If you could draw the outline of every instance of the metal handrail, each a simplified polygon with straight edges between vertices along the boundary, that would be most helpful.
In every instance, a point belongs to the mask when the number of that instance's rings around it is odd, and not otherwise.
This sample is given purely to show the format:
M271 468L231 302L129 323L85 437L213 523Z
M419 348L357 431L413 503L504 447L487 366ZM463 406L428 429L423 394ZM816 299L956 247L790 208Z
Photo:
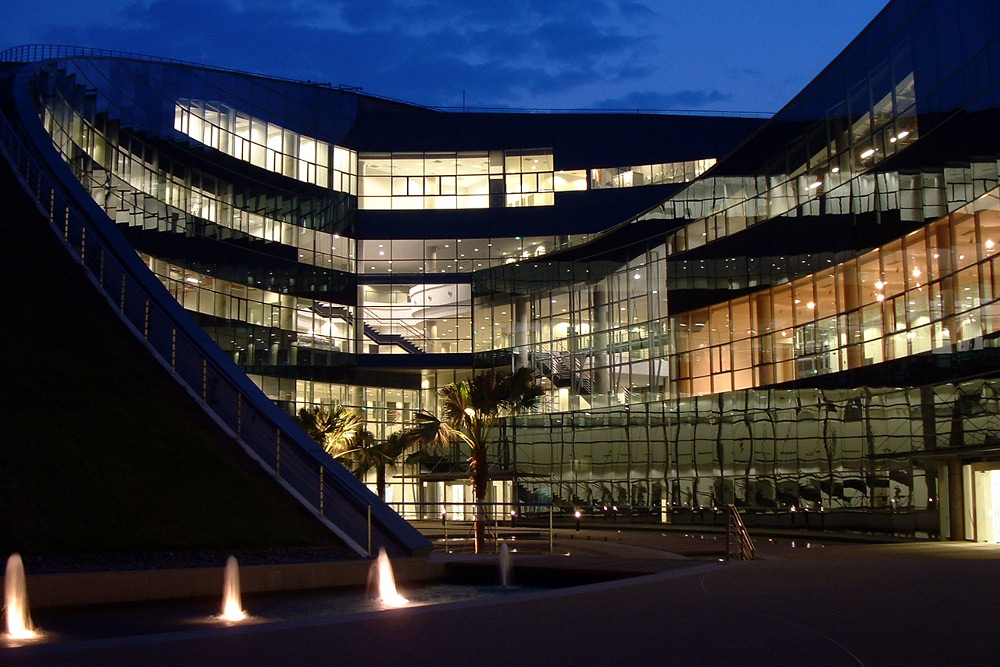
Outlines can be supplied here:
M464 518L455 518L453 507L463 507L462 514L466 515L465 508L471 508L474 516L483 508L500 508L505 521L509 519L512 527L518 520L526 518L518 512L518 508L541 508L547 511L548 523L547 534L549 555L554 554L554 519L555 503L550 502L492 501L486 502L437 500L435 501L396 501L387 503L392 507L401 509L400 515L404 513L406 507L427 508L442 508L438 515L437 509L433 511L435 519L439 515L444 533L444 549L448 552L448 534L449 518L453 524L465 524L474 525L474 521ZM489 513L495 516L485 518L488 540L498 550L500 542L496 533L501 521L493 511ZM468 548L470 540L474 543L474 536L471 531L466 534L464 548ZM423 520L429 520L428 513L424 512ZM507 514L507 507L511 508Z
M375 547L385 546L388 551L406 555L430 546L420 535L310 439L230 361L148 270L111 222L99 224L108 217L71 176L53 171L49 164L61 161L42 128L14 127L5 114L0 111L0 148L15 176L72 258L85 269L87 276L140 341L222 428L235 438L246 452L360 555L369 553L374 530ZM30 104L20 99L21 114L31 114ZM368 508L374 506L373 520Z
M740 560L755 560L755 546L735 505L729 504L727 511L728 516L726 538L726 560L729 560L733 554Z

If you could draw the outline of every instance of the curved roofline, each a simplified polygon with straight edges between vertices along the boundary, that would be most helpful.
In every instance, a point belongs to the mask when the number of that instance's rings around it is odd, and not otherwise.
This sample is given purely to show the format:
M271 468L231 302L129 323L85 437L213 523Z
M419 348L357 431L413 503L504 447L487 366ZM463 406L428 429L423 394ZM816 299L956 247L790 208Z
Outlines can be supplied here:
M704 116L770 119L775 112L710 110L700 109L636 109L542 108L448 106L435 106L420 104L382 95L364 92L362 86L351 86L271 75L189 61L129 52L69 45L30 44L11 47L0 52L0 62L19 63L33 63L45 60L78 57L95 57L134 60L185 66L289 83L314 86L351 93L382 101L405 105L431 111L450 113L571 114L614 114Z

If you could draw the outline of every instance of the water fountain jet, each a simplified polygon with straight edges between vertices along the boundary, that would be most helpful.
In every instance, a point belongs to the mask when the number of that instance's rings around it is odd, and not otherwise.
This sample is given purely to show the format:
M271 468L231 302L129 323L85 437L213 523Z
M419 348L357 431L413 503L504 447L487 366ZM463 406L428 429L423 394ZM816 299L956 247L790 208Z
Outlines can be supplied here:
M508 547L506 543L502 543L499 552L499 563L502 588L508 588L510 585L510 577L512 568L511 559Z
M384 605L391 607L401 607L407 605L409 601L398 594L395 585L393 573L389 559L384 549L380 547L378 557L370 568L368 578L369 590L373 591L375 597Z
M238 564L237 559L232 555L227 558L224 574L223 599L222 609L220 619L230 622L238 622L244 620L248 617L241 604L241 599Z
M30 639L39 635L34 629L30 618L23 563L19 554L15 553L8 558L5 572L4 599L4 606L6 618L6 634L12 639Z

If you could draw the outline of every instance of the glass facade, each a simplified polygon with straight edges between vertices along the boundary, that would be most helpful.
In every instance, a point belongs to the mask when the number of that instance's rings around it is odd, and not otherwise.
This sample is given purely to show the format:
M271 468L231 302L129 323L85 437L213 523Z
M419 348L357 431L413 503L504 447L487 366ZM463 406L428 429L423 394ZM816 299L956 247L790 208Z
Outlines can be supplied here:
M253 77L214 71L198 84L179 66L77 57L37 70L33 84L39 116L65 162L169 290L249 376L286 409L338 402L363 412L371 430L383 435L406 425L415 410L436 410L436 388L485 368L531 366L546 389L539 411L505 423L494 449L501 496L555 501L563 509L616 507L653 518L735 503L790 525L792 512L817 511L829 526L957 535L976 529L939 519L967 500L954 467L996 460L997 376L1000 217L999 62L989 3L896 2L785 108L733 150L602 148L616 137L542 135L531 114L513 115L521 125L504 135L452 133L448 114L418 111L393 124L398 147L352 130L381 101L305 84L250 96ZM438 467L415 463L401 471L395 498L426 501L451 499L465 472L458 454ZM127 103L117 88L142 78L161 86ZM983 25L949 48L924 48L938 35ZM601 214L599 232L580 221ZM305 108L332 110L314 119Z

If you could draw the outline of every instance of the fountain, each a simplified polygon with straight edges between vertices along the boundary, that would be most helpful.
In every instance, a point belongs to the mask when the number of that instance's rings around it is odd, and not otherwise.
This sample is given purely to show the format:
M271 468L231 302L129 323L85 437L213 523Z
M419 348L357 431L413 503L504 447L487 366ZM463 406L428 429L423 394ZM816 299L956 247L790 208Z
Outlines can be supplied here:
M369 590L373 592L374 597L380 601L383 605L391 607L401 607L408 604L408 600L399 595L396 589L391 565L384 548L380 548L378 556L369 571L368 580Z
M223 599L222 609L220 619L230 622L238 622L244 620L248 617L241 604L241 599L238 564L237 559L232 555L227 558L224 574Z
M510 578L512 566L511 561L511 557L506 543L502 543L500 547L499 558L501 582L501 586L504 588L508 588L510 584Z
M15 553L8 558L5 574L5 587L4 606L6 614L6 632L9 637L16 639L30 639L37 636L30 619L23 563L19 554Z

